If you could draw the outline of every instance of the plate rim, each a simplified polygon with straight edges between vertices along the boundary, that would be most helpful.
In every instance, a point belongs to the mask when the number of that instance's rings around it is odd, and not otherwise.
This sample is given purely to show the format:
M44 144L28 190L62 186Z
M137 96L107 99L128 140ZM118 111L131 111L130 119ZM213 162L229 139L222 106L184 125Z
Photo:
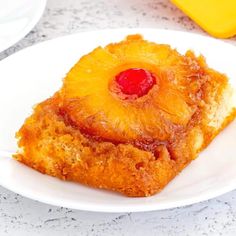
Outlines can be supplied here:
M17 33L17 37L13 37L6 43L4 47L0 48L0 53L2 53L6 50L13 46L27 35L36 25L39 21L43 14L47 4L47 0L40 0L39 3L40 1L39 7L36 13L32 19L23 30L22 29L18 35Z
M66 201L66 202L62 199L59 200L52 197L44 197L44 195L37 196L39 195L34 194L30 191L21 191L16 187L4 185L4 184L0 179L0 186L4 188L31 200L50 205L58 207L62 207L71 209L91 212L110 213L144 212L149 212L165 210L173 209L182 207L186 207L191 205L201 203L209 200L214 199L222 195L232 191L236 189L236 186L233 184L220 189L220 191L211 192L207 195L203 195L200 199L198 196L182 200L181 199L171 203L161 203L161 206L157 203L149 205L142 204L138 205L119 207L121 206L109 205L109 204L101 206L97 204L88 204L84 205L78 201L76 204L71 204ZM22 162L18 164L23 165ZM31 167L25 166L29 169ZM144 196L143 199L147 199ZM55 178L55 177L49 176Z
M198 32L191 32L175 29L158 28L148 27L142 28L134 27L130 28L126 27L120 27L116 28L110 28L112 29L107 28L103 29L87 30L82 30L75 33L58 36L43 41L35 42L35 44L28 46L25 47L2 59L0 62L5 61L25 51L30 50L33 48L39 47L44 44L46 44L52 41L57 40L64 40L64 38L72 38L82 34L86 34L103 33L113 31L126 31L130 31L129 35L130 34L142 34L149 31L170 32L176 33L179 34L187 34L192 36L193 37L199 37L203 39L209 40L213 42L223 44L227 47L236 47L236 45L231 44L231 43L224 40L223 39L215 38L209 35L202 34ZM41 1L45 1L46 4L48 0L43 0ZM0 51L1 54L4 51Z

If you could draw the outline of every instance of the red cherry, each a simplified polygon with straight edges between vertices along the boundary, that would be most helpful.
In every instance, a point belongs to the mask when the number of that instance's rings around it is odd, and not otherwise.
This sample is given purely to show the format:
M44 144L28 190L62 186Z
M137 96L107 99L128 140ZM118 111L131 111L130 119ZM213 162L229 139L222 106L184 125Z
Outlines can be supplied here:
M136 68L132 68L124 71L120 73L115 77L116 81L118 84L121 91L122 92L127 95L136 95L140 97L148 93L149 91L153 86L156 82L154 75L150 72L144 69Z

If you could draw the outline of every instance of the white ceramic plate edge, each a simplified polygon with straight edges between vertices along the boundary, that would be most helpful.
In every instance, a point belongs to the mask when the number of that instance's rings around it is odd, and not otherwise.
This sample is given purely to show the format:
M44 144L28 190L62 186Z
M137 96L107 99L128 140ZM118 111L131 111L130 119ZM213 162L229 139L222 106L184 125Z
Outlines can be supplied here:
M60 200L59 201L54 198L50 198L42 196L36 196L33 192L20 190L20 186L16 187L7 185L6 187L0 178L0 185L5 188L13 192L32 200L35 200L47 204L59 207L63 207L73 209L85 211L95 212L112 213L135 212L143 212L154 211L165 210L192 205L212 199L216 198L224 194L234 190L236 188L235 184L230 185L224 188L221 188L219 191L211 192L211 194L206 195L206 194L199 198L198 196L190 198L186 200L178 200L169 205L169 203L165 204L161 203L160 207L151 205L145 206L145 210L143 205L132 207L119 207L114 207L114 205L108 205L110 204L99 206L96 204L84 205L79 202L76 205ZM0 151L1 159L5 153ZM55 178L54 176L50 178ZM10 157L5 157L8 158ZM25 167L28 168L30 167ZM148 198L143 198L146 199Z
M6 50L17 43L19 41L25 37L36 25L40 19L45 9L47 2L47 0L41 0L42 3L41 3L40 7L34 17L32 21L17 35L17 37L15 37L8 41L9 42L5 44L3 48L0 47L0 53Z

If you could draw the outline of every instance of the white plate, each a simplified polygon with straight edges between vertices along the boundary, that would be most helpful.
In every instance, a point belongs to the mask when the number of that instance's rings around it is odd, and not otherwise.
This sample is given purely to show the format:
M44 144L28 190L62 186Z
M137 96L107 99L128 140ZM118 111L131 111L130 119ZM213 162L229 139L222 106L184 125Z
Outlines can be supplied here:
M11 56L0 62L0 105L1 109L0 124L0 184L5 187L24 196L50 204L84 210L109 212L146 211L164 209L181 206L194 203L212 198L236 188L236 121L226 128L200 156L194 161L159 194L148 198L130 198L114 193L95 189L69 182L64 182L52 177L41 174L11 159L9 153L16 150L14 135L23 122L25 117L29 115L34 104L45 99L54 93L61 86L61 80L72 65L83 55L99 45L104 45L108 43L121 40L128 34L135 33L142 33L147 39L161 43L168 43L182 52L190 48L197 53L201 52L205 55L210 66L228 74L233 85L236 86L236 48L230 45L217 40L193 34L181 32L149 29L119 29L84 33L68 36L45 42L23 50Z
M44 9L46 5L46 0L0 0L0 52L8 48L24 37L36 24L40 18L43 13Z

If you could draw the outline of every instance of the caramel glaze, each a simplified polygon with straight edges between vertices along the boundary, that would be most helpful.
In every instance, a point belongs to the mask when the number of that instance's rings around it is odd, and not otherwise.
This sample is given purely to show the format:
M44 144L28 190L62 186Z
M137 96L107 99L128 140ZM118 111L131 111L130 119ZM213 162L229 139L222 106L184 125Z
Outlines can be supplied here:
M61 106L58 111L57 115L61 117L66 125L69 126L73 127L75 129L79 130L82 135L88 139L92 141L101 142L109 142L115 145L124 144L131 144L137 148L145 151L152 152L156 157L157 153L155 151L157 147L161 145L165 145L167 147L169 146L167 141L162 141L150 139L134 140L135 141L124 142L110 139L101 137L102 136L93 135L91 131L87 128L83 128L78 126L70 117Z
M164 141L151 138L144 138L135 140L131 140L127 142L110 139L106 138L96 135L94 135L92 130L90 130L87 126L86 128L80 127L77 124L67 113L63 107L64 106L58 106L57 109L56 113L64 122L67 126L70 126L77 130L86 138L91 141L102 142L109 142L115 145L124 144L130 144L137 148L141 150L151 152L158 159L159 155L158 147L163 146L167 149L170 155L170 159L174 160L177 158L172 150L174 147L176 139L182 136L183 137L185 136L186 130L191 130L192 127L199 121L200 115L200 111L198 110L195 112L187 127L179 125L172 125L174 129L173 133L179 133L178 137L173 136L168 140L164 140Z

